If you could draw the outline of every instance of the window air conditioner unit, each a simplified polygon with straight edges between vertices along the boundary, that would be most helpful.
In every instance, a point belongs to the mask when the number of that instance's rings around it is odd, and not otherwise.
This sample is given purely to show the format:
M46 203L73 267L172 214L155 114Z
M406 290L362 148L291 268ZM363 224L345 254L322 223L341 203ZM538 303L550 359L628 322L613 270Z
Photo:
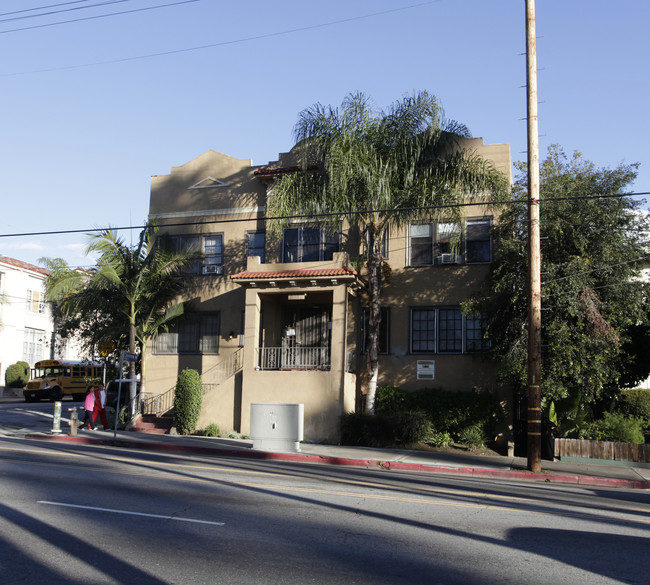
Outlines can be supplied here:
M456 259L454 254L448 253L443 253L445 254L441 254L438 258L440 264L454 264Z
M462 264L462 256L450 253L443 253L438 256L438 264Z
M214 264L216 265L209 265L203 266L203 274L222 274L222 265L218 265Z

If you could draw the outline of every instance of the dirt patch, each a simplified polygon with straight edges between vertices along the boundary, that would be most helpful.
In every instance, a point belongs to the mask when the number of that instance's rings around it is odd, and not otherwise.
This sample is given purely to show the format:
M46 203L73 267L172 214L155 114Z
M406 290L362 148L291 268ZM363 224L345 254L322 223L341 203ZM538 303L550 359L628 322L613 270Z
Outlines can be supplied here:
M404 445L394 445L394 448L399 449L407 449L454 454L467 454L487 456L502 456L505 454L488 447L471 448L458 444L446 447L436 447L423 443L414 443L416 444Z

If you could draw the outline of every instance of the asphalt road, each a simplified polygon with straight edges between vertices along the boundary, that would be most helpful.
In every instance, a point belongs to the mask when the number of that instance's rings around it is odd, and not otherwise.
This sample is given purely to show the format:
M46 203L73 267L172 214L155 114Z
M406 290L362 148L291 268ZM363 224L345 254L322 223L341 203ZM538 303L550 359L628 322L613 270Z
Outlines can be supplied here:
M0 435L11 435L22 431L50 433L53 427L54 402L42 401L31 403L26 403L18 397L8 397L0 399ZM66 397L61 403L61 418L60 429L63 434L70 434L70 423L71 409L75 407L79 418L83 419L84 410L82 402L73 401Z
M95 446L34 442L0 436L0 578L3 584L236 584L422 584L468 585L492 583L534 584L647 584L650 571L650 497L641 491L595 489L451 478L368 469L156 453Z

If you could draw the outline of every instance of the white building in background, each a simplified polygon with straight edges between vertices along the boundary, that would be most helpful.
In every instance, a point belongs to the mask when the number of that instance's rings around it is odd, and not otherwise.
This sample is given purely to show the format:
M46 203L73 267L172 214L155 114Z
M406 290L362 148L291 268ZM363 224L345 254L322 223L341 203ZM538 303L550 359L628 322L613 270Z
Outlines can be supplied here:
M75 355L67 355L75 348L69 348L67 343L55 339L55 329L49 304L45 302L44 281L49 273L47 269L5 256L0 257L0 385L4 385L6 368L18 361L24 361L32 365L42 359L76 359Z

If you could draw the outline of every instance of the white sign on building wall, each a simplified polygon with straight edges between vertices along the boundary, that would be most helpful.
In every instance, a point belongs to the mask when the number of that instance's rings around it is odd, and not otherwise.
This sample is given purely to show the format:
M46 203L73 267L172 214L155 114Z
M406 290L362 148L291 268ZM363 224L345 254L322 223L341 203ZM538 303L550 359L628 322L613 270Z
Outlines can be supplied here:
M417 360L417 380L435 380L435 360Z

